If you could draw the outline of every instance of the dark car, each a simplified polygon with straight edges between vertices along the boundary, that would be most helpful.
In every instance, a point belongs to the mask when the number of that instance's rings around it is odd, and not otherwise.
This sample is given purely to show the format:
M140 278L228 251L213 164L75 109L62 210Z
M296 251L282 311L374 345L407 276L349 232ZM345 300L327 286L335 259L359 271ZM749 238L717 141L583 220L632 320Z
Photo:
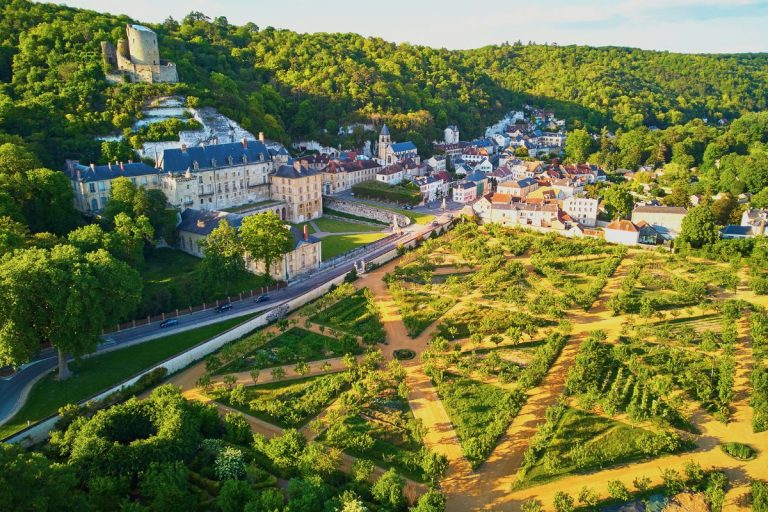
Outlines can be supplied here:
M255 303L259 303L266 302L270 300L270 297L267 295L261 295L257 297L254 300Z
M215 313L220 313L229 310L233 307L231 303L226 303L220 305L215 308Z
M410 205L406 205L402 208L405 210L411 210L414 208Z
M178 325L179 321L175 318L168 318L170 319L163 320L160 324L160 328L164 328L173 326Z

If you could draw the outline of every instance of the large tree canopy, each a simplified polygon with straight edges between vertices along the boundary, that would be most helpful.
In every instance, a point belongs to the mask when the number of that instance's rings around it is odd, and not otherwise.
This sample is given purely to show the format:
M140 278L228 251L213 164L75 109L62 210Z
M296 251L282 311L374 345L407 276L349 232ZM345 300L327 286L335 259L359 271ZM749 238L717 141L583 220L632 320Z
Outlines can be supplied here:
M0 263L0 364L19 365L29 360L44 343L49 343L59 350L60 377L65 379L69 375L65 354L84 355L96 347L102 328L115 323L133 311L141 297L141 282L138 274L124 263L115 259L102 249L84 254L71 245L58 245L49 250L37 248L16 251L5 256Z

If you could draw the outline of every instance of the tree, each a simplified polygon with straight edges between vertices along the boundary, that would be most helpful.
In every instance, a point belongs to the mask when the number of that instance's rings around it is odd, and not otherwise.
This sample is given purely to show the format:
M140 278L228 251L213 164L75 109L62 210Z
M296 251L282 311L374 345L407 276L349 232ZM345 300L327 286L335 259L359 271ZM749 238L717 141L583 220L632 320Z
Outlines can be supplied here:
M610 496L615 499L622 501L626 501L630 499L630 494L628 490L624 484L619 480L612 480L608 482L608 491Z
M377 479L371 489L372 494L379 503L392 509L396 510L403 506L405 499L403 492L405 482L401 476L391 467L389 470Z
M51 510L80 510L87 509L78 490L79 483L73 467L65 464L52 464L46 457L33 451L28 451L15 444L0 443L0 502L5 510L24 511Z
M410 509L410 512L444 512L446 504L445 496L440 492L437 489L431 488L419 498L416 506Z
M572 496L567 493L563 491L558 491L554 496L553 503L554 507L557 512L571 512L575 509L574 504L574 500Z
M615 219L629 217L634 203L632 197L626 189L622 186L612 185L601 190L603 202L603 207L610 218Z
M768 187L766 187L752 197L750 203L752 207L759 208L768 208Z
M293 243L293 236L287 225L272 211L262 213L244 218L239 231L242 246L251 258L264 264L264 273L270 276L273 262L280 259L284 255L291 250Z
M738 202L730 193L725 193L724 195L712 203L711 208L713 214L718 225L726 225L735 220L738 224L738 220L731 218L733 213L738 209Z
M145 244L151 241L154 235L154 231L147 217L143 215L133 218L126 213L120 212L114 218L114 231L110 241L113 254L119 258L135 267L141 266L144 261L144 250Z
M259 498L252 484L246 481L229 479L223 482L216 500L216 504L222 512L242 512L246 504Z
M0 256L15 249L21 248L25 243L28 232L27 226L7 216L0 216Z
M35 232L51 232L58 235L65 235L76 227L79 216L74 207L74 197L71 185L68 178L61 172L53 171L49 169L40 168L29 171L27 175L30 191L30 199L24 203L23 213L29 223L30 231Z
M667 206L688 207L690 203L689 195L686 187L682 185L677 184L674 185L670 194L663 197L662 199L662 203Z
M716 219L709 205L699 205L689 210L682 222L681 232L679 236L679 242L695 248L699 248L705 245L715 243L719 238L719 231L716 223Z
M586 162L592 151L593 139L586 129L576 129L567 133L566 143L565 147L566 155L573 161L577 163Z
M176 510L193 510L195 501L195 495L191 493L188 478L189 469L180 461L165 463L153 462L143 476L139 486L141 493L148 501L153 511L164 512L170 512Z
M243 248L236 231L224 218L215 229L214 228L208 236L198 242L204 253L201 268L208 283L212 284L222 282L225 288L225 295L229 294L231 282L244 271L244 261Z
M103 250L83 254L70 245L60 245L49 250L36 248L17 251L12 258L6 258L0 264L0 364L19 365L29 360L37 351L42 343L49 343L59 350L59 379L66 379L70 374L67 363L67 352L79 356L91 351L96 347L102 329L117 322L133 311L140 301L142 284L139 275L124 263L116 260Z

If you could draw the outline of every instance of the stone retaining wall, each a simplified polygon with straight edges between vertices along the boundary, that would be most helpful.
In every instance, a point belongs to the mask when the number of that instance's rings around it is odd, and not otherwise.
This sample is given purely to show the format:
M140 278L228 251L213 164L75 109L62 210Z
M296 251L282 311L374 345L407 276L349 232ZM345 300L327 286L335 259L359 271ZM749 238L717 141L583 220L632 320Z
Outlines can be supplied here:
M403 215L381 208L375 206L354 201L346 200L333 197L323 196L323 203L324 207L341 212L361 217L368 218L391 225L393 219L393 215L397 216L398 224L402 227L408 226L411 222L409 218Z

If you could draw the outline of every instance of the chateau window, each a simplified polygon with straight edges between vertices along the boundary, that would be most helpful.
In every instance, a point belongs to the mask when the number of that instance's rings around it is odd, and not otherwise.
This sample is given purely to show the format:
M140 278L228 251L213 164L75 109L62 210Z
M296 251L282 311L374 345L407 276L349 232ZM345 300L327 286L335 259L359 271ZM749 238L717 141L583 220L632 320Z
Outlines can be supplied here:
M242 159L243 163L246 164L248 162L247 155L245 154L243 154Z
M228 162L230 166L233 165L233 158L230 154L230 156L228 156Z
M215 168L217 163L216 160L217 159L211 159L211 165L214 169Z
M199 170L199 164L197 160L193 161L193 168L195 171Z
M103 181L98 182L99 190L100 191L102 192L105 191L105 185Z

